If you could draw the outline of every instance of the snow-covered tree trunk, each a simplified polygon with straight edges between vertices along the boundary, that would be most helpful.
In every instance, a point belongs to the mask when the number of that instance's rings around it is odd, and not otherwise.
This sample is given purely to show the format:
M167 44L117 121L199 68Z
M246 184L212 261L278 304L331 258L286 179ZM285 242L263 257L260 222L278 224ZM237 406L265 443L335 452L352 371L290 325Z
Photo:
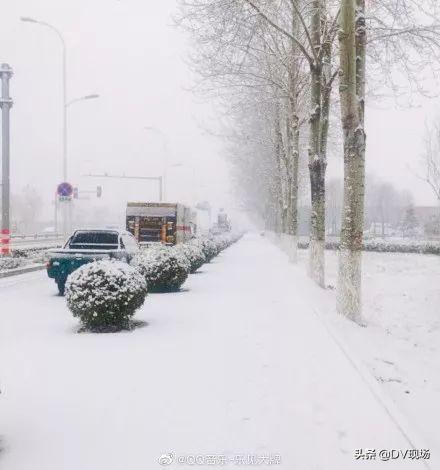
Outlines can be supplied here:
M285 200L285 184L283 171L283 167L285 159L285 153L281 128L280 109L278 99L275 108L274 124L276 169L277 173L275 178L277 190L278 213L280 220L278 233L286 233L286 227L287 225L286 220L287 214Z
M325 283L325 183L326 159L321 147L322 103L322 64L315 61L309 65L311 79L310 88L310 107L311 105L309 124L310 124L309 137L309 169L311 189L311 204L312 208L310 226L309 272L311 276L319 286L324 287ZM312 5L311 32L311 38L315 51L319 51L321 44L321 32L322 0L313 0Z
M299 137L300 133L299 128L299 119L297 115L292 113L296 110L291 109L292 115L292 140L290 178L290 211L291 211L289 223L290 223L288 232L290 237L289 244L289 258L291 262L297 262L298 229L298 200L299 186L298 182L299 176Z
M289 255L289 259L292 263L297 261L298 225L298 187L299 165L299 123L297 93L297 81L295 77L295 63L293 59L295 51L294 45L292 45L291 52L291 62L288 74L288 89L286 129L286 133L288 146L287 163L288 187L289 187L288 198L288 202L289 212L287 232L288 233L287 250Z
M288 223L288 248L289 260L294 263L297 263L298 237L298 204L299 182L299 143L300 127L298 94L300 94L300 75L301 65L298 59L299 53L298 46L293 38L297 36L300 28L300 19L296 11L293 10L291 20L291 32L288 68L287 73L287 126L286 133L289 146L288 159L289 195L289 205L290 211Z
M285 241L284 239L286 253L290 254L290 246L294 205L292 186L292 128L289 104L287 102L286 109L285 129L286 141L286 158L285 162L286 176L286 212L286 228Z
M344 141L344 191L338 281L337 304L338 312L357 322L362 324L361 305L361 271L364 205L365 153L364 112L365 86L365 56L366 42L365 19L365 5L364 0L341 0L339 41L340 45L340 86L341 116Z

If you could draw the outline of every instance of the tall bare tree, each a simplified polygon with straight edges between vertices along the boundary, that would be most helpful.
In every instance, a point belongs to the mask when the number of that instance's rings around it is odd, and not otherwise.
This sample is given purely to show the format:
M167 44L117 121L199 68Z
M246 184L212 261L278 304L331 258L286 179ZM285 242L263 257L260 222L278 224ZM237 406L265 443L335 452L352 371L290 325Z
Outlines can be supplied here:
M340 241L340 255L337 300L337 310L356 322L361 323L361 264L364 210L365 148L364 113L365 93L365 70L366 46L365 5L364 0L341 0L339 40L340 48L340 83L339 87L341 107L341 116L344 144L344 190L342 223Z
M421 178L427 183L440 205L440 119L436 119L432 124L427 126L425 134L425 147L422 159L424 174Z
M268 8L274 4L266 1L248 0L243 0L256 12L267 25L291 40L308 65L309 71L309 94L310 98L309 119L309 145L308 149L311 203L312 207L310 231L309 270L311 276L321 287L325 287L325 176L327 164L327 144L329 125L330 102L332 86L337 72L333 70L332 57L333 45L336 36L337 26L336 20L337 12L332 16L327 0L312 0L308 2L301 2L297 0L292 0L288 2L287 10L298 22L301 28L290 31L286 29L280 17L275 16L285 2L280 3L277 10Z
M242 0L196 0L192 2L182 1L182 12L180 21L195 37L195 52L192 62L196 71L202 78L202 88L211 92L215 89L216 99L221 92L223 98L222 105L231 116L238 107L247 108L257 95L260 100L273 103L266 115L267 127L271 129L270 139L274 140L274 175L272 189L276 202L269 205L272 209L276 208L279 231L289 235L289 250L292 261L296 260L298 221L298 179L300 151L299 144L301 126L304 122L303 99L307 91L304 81L304 57L299 49L295 35L301 26L295 12L288 8L286 1L283 8L275 7L269 2L265 2L271 15L277 18L282 26L277 28L262 11L256 14L256 4ZM231 120L231 128L242 127L244 121Z

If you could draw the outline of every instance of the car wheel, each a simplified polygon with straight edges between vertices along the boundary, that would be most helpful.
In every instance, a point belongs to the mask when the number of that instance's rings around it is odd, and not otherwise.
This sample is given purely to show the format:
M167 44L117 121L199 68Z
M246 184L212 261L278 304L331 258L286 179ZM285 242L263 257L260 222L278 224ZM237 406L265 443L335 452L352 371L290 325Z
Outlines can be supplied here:
M66 281L64 280L59 280L61 281L57 281L57 283L59 294L60 296L64 296L65 292L65 285Z

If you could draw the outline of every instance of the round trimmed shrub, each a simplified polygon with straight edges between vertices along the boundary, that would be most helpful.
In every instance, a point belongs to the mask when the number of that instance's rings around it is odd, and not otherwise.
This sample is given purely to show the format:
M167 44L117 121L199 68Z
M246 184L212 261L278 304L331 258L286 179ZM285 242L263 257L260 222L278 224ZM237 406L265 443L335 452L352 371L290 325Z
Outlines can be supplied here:
M218 255L219 251L217 245L211 238L205 237L201 237L196 239L191 243L193 243L200 247L205 257L206 261L206 262L210 262L214 257Z
M225 249L230 245L230 241L228 236L226 235L221 235L217 237L214 240L216 244L219 251L223 251Z
M201 248L195 244L187 243L182 243L174 247L174 250L186 259L189 264L189 272L192 273L196 272L204 263L207 260Z
M81 266L68 277L65 288L65 293L67 304L74 317L78 317L85 327L92 330L115 330L129 327L130 321L136 310L143 305L147 292L147 284L138 271L127 264L117 261L101 260Z
M187 278L190 268L188 260L175 250L171 248L162 246L150 247L136 255L132 263L138 270L145 279L147 283L149 291L156 292L169 292L178 291Z

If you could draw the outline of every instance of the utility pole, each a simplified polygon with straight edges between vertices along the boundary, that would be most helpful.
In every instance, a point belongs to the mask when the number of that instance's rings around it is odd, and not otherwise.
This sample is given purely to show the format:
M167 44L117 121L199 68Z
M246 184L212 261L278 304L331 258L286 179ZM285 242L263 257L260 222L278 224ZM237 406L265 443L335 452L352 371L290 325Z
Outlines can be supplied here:
M13 102L9 94L9 81L13 74L11 67L7 64L3 63L0 67L1 91L0 105L2 112L2 215L0 241L0 255L7 256L10 252L10 112Z

